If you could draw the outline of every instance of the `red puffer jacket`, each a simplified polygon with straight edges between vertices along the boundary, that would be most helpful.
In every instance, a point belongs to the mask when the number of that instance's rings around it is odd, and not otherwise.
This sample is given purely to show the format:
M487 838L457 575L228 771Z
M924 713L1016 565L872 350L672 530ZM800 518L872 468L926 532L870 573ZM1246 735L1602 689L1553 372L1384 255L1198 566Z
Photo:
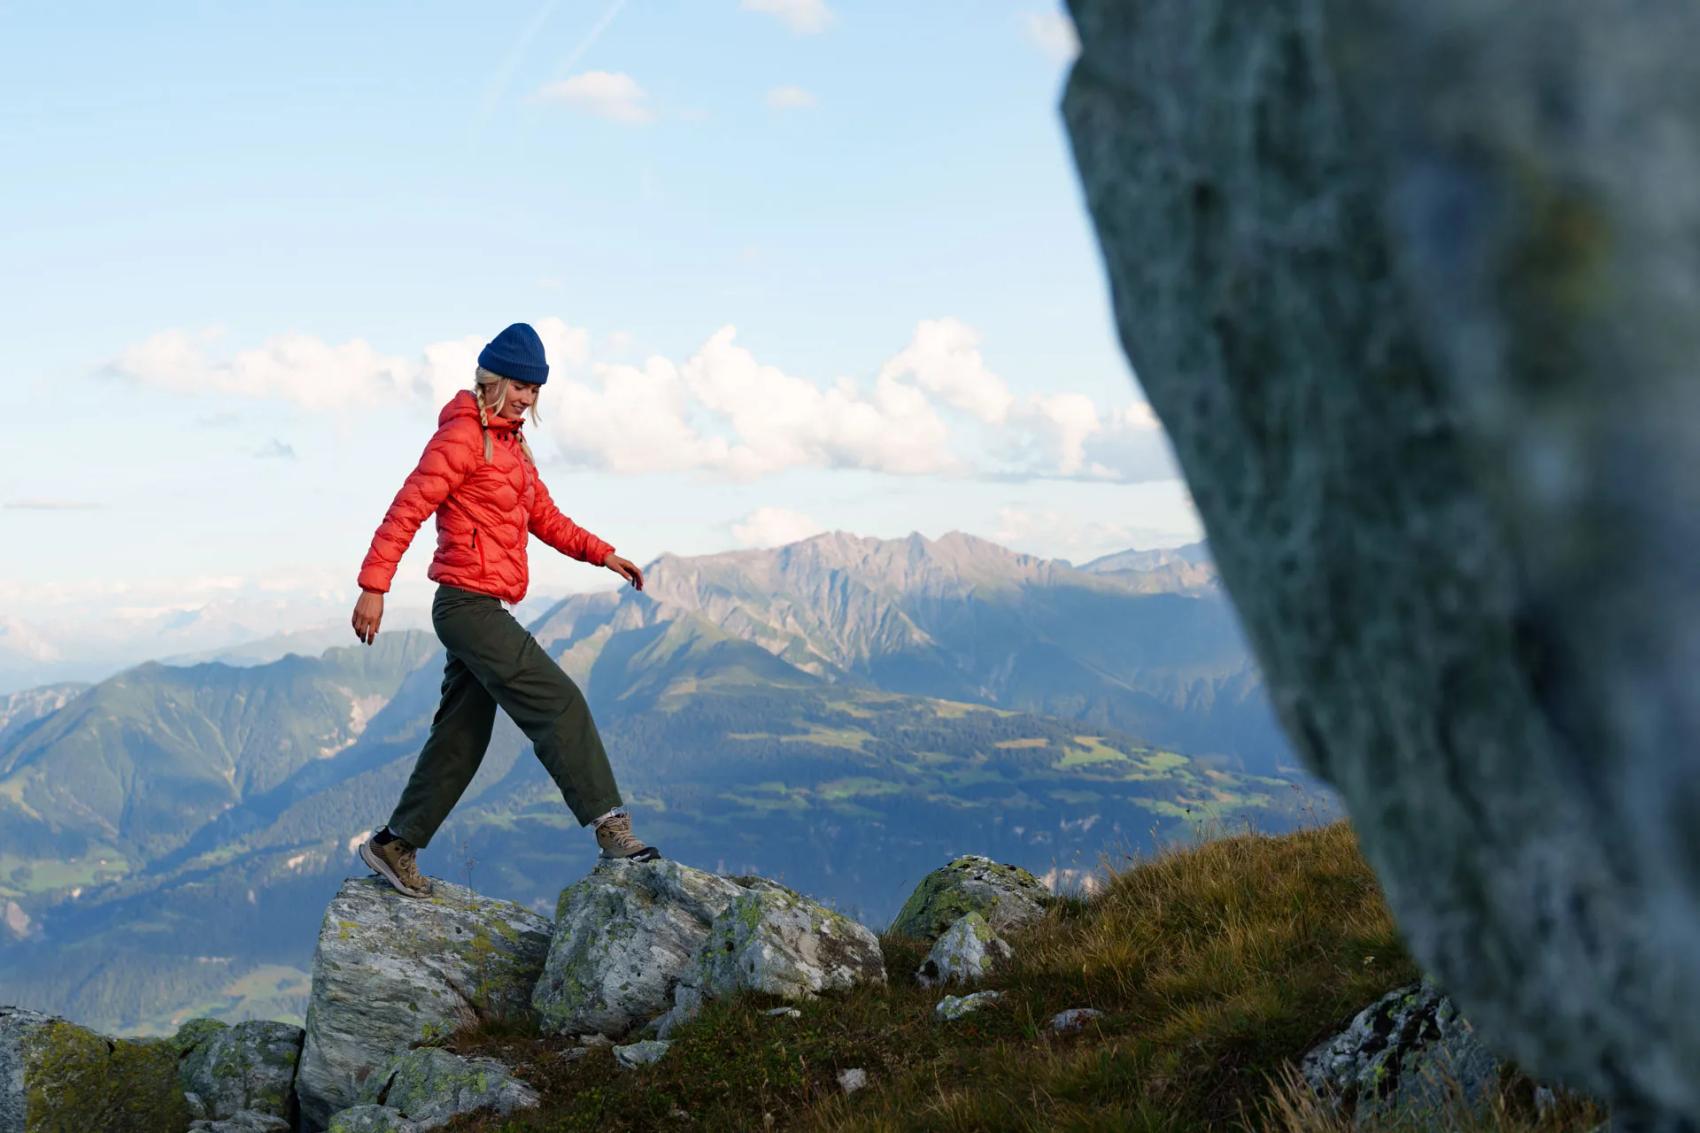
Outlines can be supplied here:
M430 579L518 603L528 589L527 540L529 531L564 554L600 567L614 548L561 514L521 448L518 433L521 422L490 414L488 421L493 453L486 464L476 401L470 391L461 390L441 409L438 431L428 443L415 470L406 479L376 531L357 578L361 589L387 593L398 563L425 517L436 512L437 548L427 574Z

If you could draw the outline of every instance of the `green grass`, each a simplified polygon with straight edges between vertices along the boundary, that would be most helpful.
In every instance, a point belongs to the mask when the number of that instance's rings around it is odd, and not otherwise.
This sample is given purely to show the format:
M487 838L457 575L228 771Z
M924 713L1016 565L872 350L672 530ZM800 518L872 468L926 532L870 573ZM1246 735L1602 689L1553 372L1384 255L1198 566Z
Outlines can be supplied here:
M545 1095L542 1108L513 1118L466 1118L449 1128L483 1133L528 1131L775 1128L818 1131L999 1130L1193 1130L1277 1127L1288 1132L1336 1129L1281 1090L1280 1077L1303 1053L1380 995L1417 977L1348 825L1338 824L1279 837L1247 834L1167 850L1120 873L1095 898L1061 901L1042 924L1013 936L1016 964L989 983L1006 994L995 1007L953 1025L933 1021L939 993L918 988L910 977L927 950L914 940L883 938L889 982L801 1005L801 1019L774 1019L761 1013L775 1001L754 994L709 1005L655 1067L619 1072L605 1049L568 1063L565 1043L519 1032L464 1033L456 1048L503 1057ZM1086 1005L1105 1016L1077 1037L1052 1037L1043 1025L1054 1012ZM835 1083L839 1070L865 1069L871 1088L846 1097Z
M1104 744L1100 736L1078 735L1073 737L1075 744L1066 745L1064 757L1055 765L1060 769L1065 769L1098 763L1117 763L1130 761L1130 756L1119 750Z

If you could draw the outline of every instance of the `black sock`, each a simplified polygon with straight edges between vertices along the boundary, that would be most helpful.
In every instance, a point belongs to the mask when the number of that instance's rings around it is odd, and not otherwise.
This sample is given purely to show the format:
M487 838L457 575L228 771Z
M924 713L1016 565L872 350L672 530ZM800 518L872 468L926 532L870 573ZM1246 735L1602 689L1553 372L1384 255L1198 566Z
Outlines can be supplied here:
M374 835L372 840L375 844L384 845L394 840L398 837L385 826Z

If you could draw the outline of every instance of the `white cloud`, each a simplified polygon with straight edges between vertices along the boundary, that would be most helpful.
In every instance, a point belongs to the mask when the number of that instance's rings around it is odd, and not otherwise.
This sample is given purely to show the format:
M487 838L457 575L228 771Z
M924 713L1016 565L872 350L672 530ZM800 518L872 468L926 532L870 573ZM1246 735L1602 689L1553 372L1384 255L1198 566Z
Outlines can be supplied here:
M545 84L532 96L537 100L564 103L591 114L625 124L644 124L654 120L655 113L647 104L647 92L628 74L616 72L590 71L566 79Z
M824 0L741 0L740 9L771 15L783 22L796 34L814 34L824 31L835 17Z
M909 345L882 368L881 378L912 375L922 388L940 396L949 404L968 413L989 424L1001 423L1006 418L1013 400L1003 380L987 368L978 349L979 336L975 330L956 319L921 320Z
M470 388L477 355L489 338L475 335L426 345L417 362L380 354L361 339L334 346L312 336L295 334L272 337L256 349L241 351L226 359L209 358L208 349L221 335L216 331L189 332L175 329L161 332L129 348L104 368L107 372L132 381L177 392L214 393L290 401L316 412L421 399L438 406L459 389ZM549 316L531 323L543 341L552 376L582 367L589 359L589 332Z
M774 87L767 92L766 103L770 108L782 110L795 109L811 109L817 106L817 99L812 93L803 88L792 85Z
M1138 516L1144 521L1126 522L1081 517L1059 510L1013 506L999 507L993 531L986 537L1009 548L1079 564L1106 553L1132 548L1172 547L1202 539L1202 530L1184 487L1174 480L1133 486L1132 490L1119 486L1117 499L1125 502L1126 513Z
M1024 20L1024 30L1027 37L1047 58L1060 65L1072 62L1079 52L1078 33L1072 21L1064 11L1058 10L1029 13Z
M780 507L765 506L756 509L732 525L732 533L740 546L756 548L772 547L798 541L827 530L825 525L804 514Z
M4 507L9 510L65 511L94 510L100 509L104 506L95 502L54 498L25 498L6 502Z
M272 458L292 460L296 458L296 453L292 446L273 437L269 442L256 451L255 456L263 459Z
M848 376L825 382L783 372L737 342L735 327L723 326L683 363L657 355L638 365L617 360L634 345L628 333L600 339L594 356L590 331L549 316L532 322L543 341L552 373L539 407L543 424L570 462L618 474L698 472L748 480L797 468L854 469L904 476L935 475L1021 480L1047 477L1134 483L1176 475L1162 431L1143 402L1103 408L1084 395L1065 391L1016 397L985 362L976 329L953 318L921 320L907 344L877 370L870 388ZM175 390L212 391L264 399L288 400L318 412L405 400L437 408L469 383L485 334L431 342L413 362L380 354L361 340L335 345L304 335L281 336L224 359L208 354L216 334L164 331L127 350L108 369L131 380ZM286 455L275 444L266 455Z

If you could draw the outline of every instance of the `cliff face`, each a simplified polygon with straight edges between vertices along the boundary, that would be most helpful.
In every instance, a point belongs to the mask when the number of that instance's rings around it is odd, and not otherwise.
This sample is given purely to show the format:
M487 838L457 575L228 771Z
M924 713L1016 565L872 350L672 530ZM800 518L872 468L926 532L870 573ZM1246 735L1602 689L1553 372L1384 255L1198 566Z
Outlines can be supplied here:
M1285 727L1310 765L1339 788L1412 949L1491 1039L1522 1063L1612 1096L1626 1125L1700 1121L1700 888L1700 789L1691 768L1700 726L1697 487L1681 470L1700 446L1700 188L1699 7L1673 0L1637 4L1295 0L1248 6L1178 0L1070 0L1083 44L1062 107L1106 263L1123 345L1170 436Z

